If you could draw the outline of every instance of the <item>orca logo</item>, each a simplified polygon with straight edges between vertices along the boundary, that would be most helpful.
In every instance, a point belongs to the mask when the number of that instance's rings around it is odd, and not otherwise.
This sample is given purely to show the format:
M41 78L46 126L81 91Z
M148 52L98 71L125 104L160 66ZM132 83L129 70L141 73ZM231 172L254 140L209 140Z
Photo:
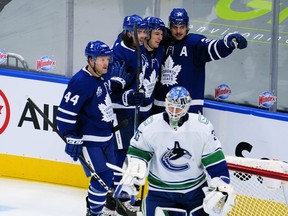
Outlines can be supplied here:
M164 152L164 153L161 158L161 162L163 166L169 170L174 171L184 171L188 169L189 168L189 164L185 161L187 161L191 158L191 154L186 150L181 148L179 143L180 142L176 141L175 142L174 148L170 149L168 147L168 150Z
M10 118L10 106L7 98L4 93L3 93L0 88L0 134L2 134L4 132L8 125Z

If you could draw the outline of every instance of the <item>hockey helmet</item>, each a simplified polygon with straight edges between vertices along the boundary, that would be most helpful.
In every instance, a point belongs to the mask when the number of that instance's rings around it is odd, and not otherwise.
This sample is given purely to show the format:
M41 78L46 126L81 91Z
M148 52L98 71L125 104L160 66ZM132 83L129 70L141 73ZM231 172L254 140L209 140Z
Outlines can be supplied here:
M137 25L137 29L146 29L147 27L147 25L139 15L135 14L134 14L130 16L126 16L124 19L123 24L123 31L125 32L127 31L132 32L133 30L133 28L135 24Z
M171 27L172 24L178 25L180 24L184 24L188 26L189 21L189 17L187 11L183 8L174 8L171 12L169 18L169 26Z
M147 33L150 34L151 34L152 30L154 30L158 29L163 31L163 33L164 33L166 29L165 26L164 22L159 18L150 16L149 16L144 19L145 23L146 21L147 27Z
M170 121L170 125L173 127L178 126L178 123L181 117L186 115L189 109L191 101L192 101L190 94L184 87L179 86L175 86L167 93L166 98L166 111L169 117Z
M98 57L99 56L108 56L112 57L113 53L113 52L109 47L108 45L100 41L90 41L87 45L85 49L85 56L86 56L88 60L89 55L90 56L94 58Z

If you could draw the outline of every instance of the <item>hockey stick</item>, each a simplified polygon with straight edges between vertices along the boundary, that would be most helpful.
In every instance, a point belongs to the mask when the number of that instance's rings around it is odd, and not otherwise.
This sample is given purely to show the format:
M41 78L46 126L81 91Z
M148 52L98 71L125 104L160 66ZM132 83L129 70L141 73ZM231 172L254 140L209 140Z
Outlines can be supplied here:
M137 66L136 81L136 85L137 91L139 91L140 85L140 76L139 78L141 71L141 49L140 44L138 39L137 24L135 23L133 27L133 31L136 45L137 55ZM136 131L138 126L139 120L139 106L136 106L135 108L134 125L134 134ZM145 185L144 185L142 186L141 187L141 194L140 196L141 200L141 204L144 197L144 191ZM142 203L140 206L140 212L142 209Z
M109 189L109 188L107 185L94 170L88 163L85 159L83 155L82 154L78 156L80 162L86 166L86 168L88 168L91 174L103 187L107 192L113 194L113 190ZM32 99L28 97L27 100L31 105L43 118L52 128L66 144L66 139L61 135L59 130L58 130L57 126L53 124L47 116L42 111L32 100ZM122 209L125 214L125 216L137 216L137 212L133 212L131 211L125 206L123 204L118 198L114 198L115 201L118 206Z
M135 23L133 27L134 39L135 39L137 54L137 63L136 80L136 91L139 91L140 87L140 78L139 78L141 71L141 51L140 44L138 39L137 24ZM135 107L134 124L134 134L136 131L138 126L139 118L139 106L137 106Z
M111 169L123 174L124 172L125 174L125 170L115 165L111 164L107 162L106 165L108 167ZM114 192L113 197L118 197L120 194L121 193L123 184L122 183L122 178L121 180L116 188Z

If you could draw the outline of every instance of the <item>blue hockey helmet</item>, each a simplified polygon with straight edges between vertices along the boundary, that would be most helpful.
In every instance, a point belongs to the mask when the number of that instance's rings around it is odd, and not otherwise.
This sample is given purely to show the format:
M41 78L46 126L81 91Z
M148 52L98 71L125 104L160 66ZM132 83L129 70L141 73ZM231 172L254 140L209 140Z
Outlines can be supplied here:
M130 16L126 16L124 19L123 24L123 29L126 33L126 31L132 32L133 30L134 24L138 25L137 26L137 29L146 29L147 27L147 25L139 15L135 14L134 14Z
M178 25L180 24L184 24L188 26L189 21L189 17L187 11L183 8L174 8L171 12L169 18L169 26L171 27L172 24Z
M147 27L147 33L150 34L151 34L151 31L154 30L158 29L163 31L163 33L164 33L166 29L165 26L164 22L159 18L151 16L149 16L144 19L145 23L146 21Z
M170 125L173 127L177 127L179 121L182 116L185 116L189 109L192 99L189 92L183 87L179 86L175 86L167 93L166 98L166 111L169 117L170 121Z
M87 45L85 49L85 56L88 58L90 56L94 58L95 56L95 58L99 56L108 56L112 57L113 53L113 52L109 47L108 45L103 42L99 41L90 41Z

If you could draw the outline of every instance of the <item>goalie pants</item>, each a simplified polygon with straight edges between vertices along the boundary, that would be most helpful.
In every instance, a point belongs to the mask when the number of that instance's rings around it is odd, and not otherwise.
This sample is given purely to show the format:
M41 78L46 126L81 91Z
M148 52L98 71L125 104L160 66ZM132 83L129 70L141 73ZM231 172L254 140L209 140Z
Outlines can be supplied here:
M204 216L208 215L204 212L203 208L198 208L200 209L194 212L192 210L202 205L205 195L203 191L202 192L202 187L207 186L206 182L196 189L187 193L178 193L166 191L166 192L153 191L149 190L145 201L145 215L148 216L155 215L155 211L156 207L163 207L178 208L186 210L188 216L191 211L193 212L192 216Z

